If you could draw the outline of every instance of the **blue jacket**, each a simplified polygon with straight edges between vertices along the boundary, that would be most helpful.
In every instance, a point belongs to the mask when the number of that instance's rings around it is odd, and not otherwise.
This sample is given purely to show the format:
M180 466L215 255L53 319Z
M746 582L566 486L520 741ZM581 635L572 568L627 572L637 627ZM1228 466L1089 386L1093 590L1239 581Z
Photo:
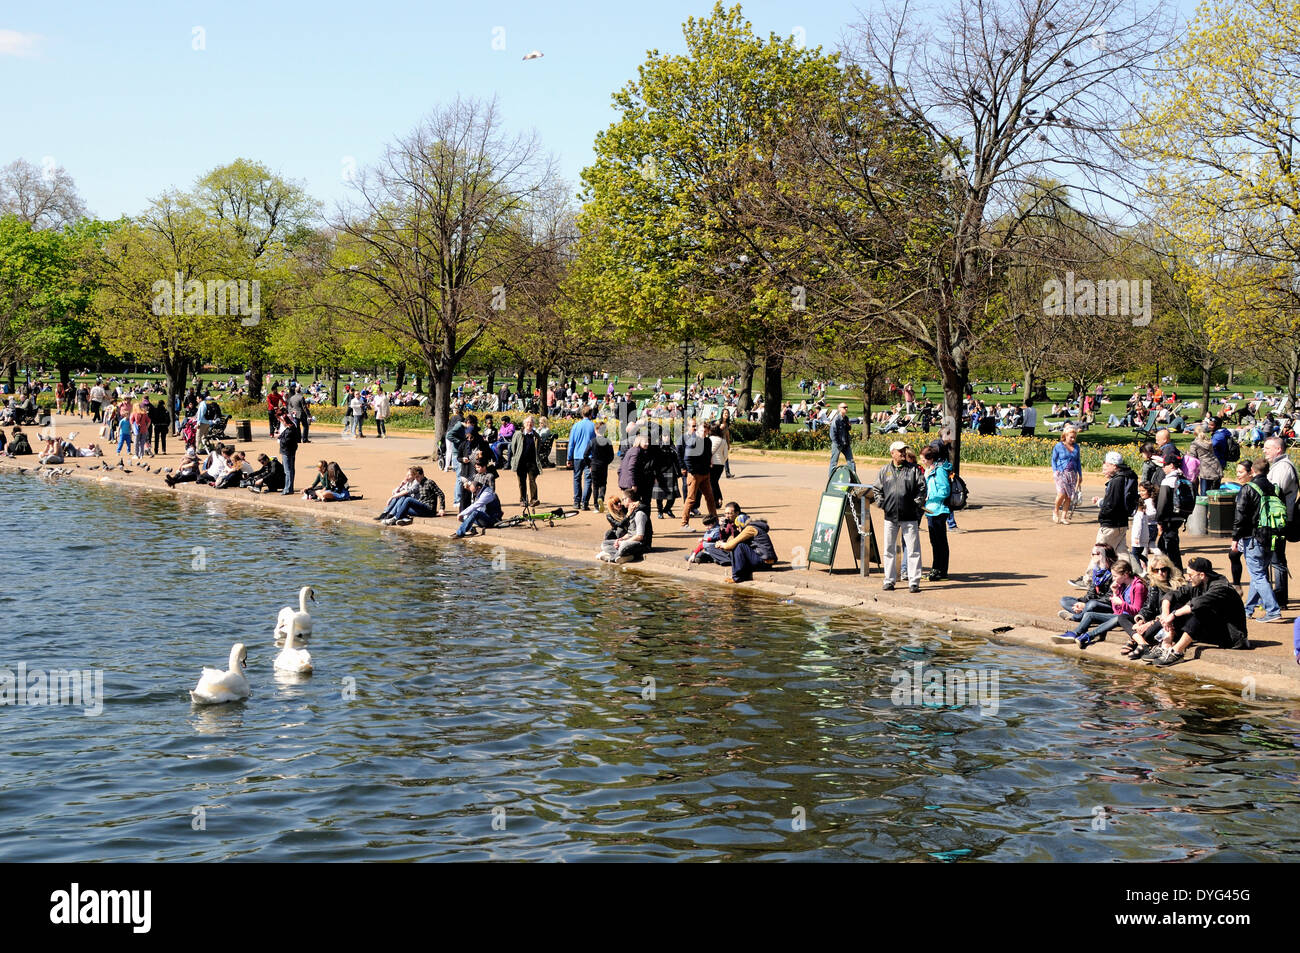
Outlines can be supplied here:
M1229 434L1227 430L1223 428L1218 428L1212 436L1212 447L1215 455L1218 459L1221 466L1226 468L1227 460L1227 442Z
M1051 462L1053 470L1059 472L1072 470L1078 473L1082 474L1080 449L1077 443L1072 454L1064 444L1058 442L1053 448Z
M570 460L576 460L580 461L586 456L588 447L595 433L595 427L592 420L584 418L570 430L568 455Z
M927 494L924 512L928 515L948 515L950 510L946 503L951 491L950 477L951 469L951 464L947 462L938 462L929 469L925 476Z

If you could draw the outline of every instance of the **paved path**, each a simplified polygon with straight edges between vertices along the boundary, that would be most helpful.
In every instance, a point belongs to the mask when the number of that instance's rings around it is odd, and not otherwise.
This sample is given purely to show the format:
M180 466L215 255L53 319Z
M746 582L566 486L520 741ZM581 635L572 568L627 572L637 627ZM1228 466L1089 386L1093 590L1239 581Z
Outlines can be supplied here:
M769 522L781 565L744 587L804 601L865 609L880 615L917 619L1069 655L1084 664L1107 662L1132 666L1118 655L1122 634L1082 652L1071 646L1057 646L1048 639L1066 628L1056 617L1059 597L1076 592L1065 584L1084 570L1096 529L1096 507L1085 505L1070 527L1051 523L1052 486L1049 471L973 466L962 468L971 493L971 507L957 515L961 531L951 536L951 580L923 584L921 593L881 592L878 566L867 580L858 575L843 535L833 572L820 566L792 570L789 560L809 547L811 526L826 478L826 462L797 455L737 450L732 458L733 479L722 478L723 496ZM430 459L434 442L428 434L396 433L385 439L343 440L335 427L312 429L312 442L299 448L297 485L310 484L320 458L339 462L365 500L330 504L183 484L174 491L293 510L363 523L379 533L409 532L447 536L456 528L452 518L419 520L409 527L382 528L371 522L411 462L421 462L452 500L452 475L438 472ZM1198 658L1160 673L1254 689L1258 693L1300 697L1300 667L1293 662L1291 611L1286 624L1250 623L1250 636L1256 648L1248 653L1204 648ZM593 556L608 525L603 515L594 511L535 532L526 528L504 529L455 544L501 546L589 561L600 571L628 570L596 564ZM722 582L721 566L687 566L683 559L703 527L697 519L688 533L677 520L655 519L655 551L633 570L672 574L694 584ZM542 500L549 506L568 505L572 499L572 473L548 468L538 482ZM1185 558L1203 554L1226 573L1228 539L1183 537ZM134 468L133 474L86 470L94 461L82 460L78 476L162 488L162 476ZM254 443L240 446L250 454L279 452L263 421L254 421ZM498 486L507 514L517 511L514 473L504 471ZM79 431L78 443L98 439L85 421L56 417L60 432ZM1083 487L1084 502L1101 493L1102 477L1088 474ZM173 441L167 458L146 463L176 466L181 443ZM872 481L881 461L859 466L864 480ZM922 531L922 549L928 565L929 545ZM34 458L6 462L34 466ZM611 467L610 489L617 480Z

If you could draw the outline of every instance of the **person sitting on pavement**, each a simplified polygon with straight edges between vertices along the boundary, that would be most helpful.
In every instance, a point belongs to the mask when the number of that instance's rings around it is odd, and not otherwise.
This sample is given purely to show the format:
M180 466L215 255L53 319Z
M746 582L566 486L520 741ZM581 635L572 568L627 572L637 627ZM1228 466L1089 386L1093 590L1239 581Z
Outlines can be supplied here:
M1146 583L1134 574L1130 561L1120 556L1112 565L1112 584L1109 608L1084 611L1073 629L1055 637L1054 641L1068 644L1075 641L1080 649L1085 649L1092 643L1104 640L1105 633L1118 626L1124 617L1134 618L1142 611L1147 595Z
M1214 571L1211 561L1203 557L1195 557L1187 563L1187 584L1178 590L1164 593L1159 619L1163 651L1151 652L1146 658L1146 663L1164 667L1178 664L1185 660L1185 652L1195 641L1232 649L1248 649L1245 608L1240 596L1225 577Z
M635 489L624 491L625 504L630 513L626 528L622 535L612 539L605 539L596 557L604 562L623 563L642 560L645 553L649 551L653 541L653 528L648 505L642 504Z
M346 501L351 499L348 477L336 462L322 460L319 465L316 480L304 491L303 498L320 502Z
M1092 561L1086 574L1088 583L1085 594L1082 598L1071 596L1062 597L1060 601L1062 609L1057 613L1061 619L1077 623L1086 611L1105 611L1109 609L1112 584L1112 566L1115 560L1115 551L1105 544L1094 544L1092 552Z
M480 525L486 529L497 524L502 518L503 511L495 489L495 480L486 480L480 483L470 482L471 486L477 486L477 491L467 506L457 514L461 521L459 528L451 534L451 538L461 538L467 535L477 535ZM487 471L489 467L483 457L476 457L474 465L477 476ZM474 492L467 488L466 493Z
M408 475L413 482L412 492L394 496L386 510L386 515L381 518L384 525L408 525L413 522L413 517L442 517L445 513L445 496L436 483L427 477L422 466L411 466L408 471ZM480 457L475 466L481 470L486 466Z
M183 459L175 472L166 474L164 480L169 487L174 487L177 482L192 482L197 481L201 471L200 463L195 448L189 447L186 451Z
M254 492L279 492L284 488L285 472L282 463L277 459L272 459L263 453L256 457L261 467L249 475L249 488Z
M752 579L754 571L761 569L770 569L776 562L776 554L770 538L768 525L765 521L751 517L743 512L737 502L728 502L724 508L723 520L733 528L732 534L719 543L706 545L704 551L707 556L719 564L730 566L731 570L724 579L731 583L741 583Z

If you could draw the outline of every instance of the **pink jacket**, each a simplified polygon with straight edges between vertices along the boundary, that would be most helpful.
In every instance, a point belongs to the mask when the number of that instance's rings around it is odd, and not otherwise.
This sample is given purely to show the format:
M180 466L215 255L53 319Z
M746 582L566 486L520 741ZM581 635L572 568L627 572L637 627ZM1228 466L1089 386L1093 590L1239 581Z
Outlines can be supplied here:
M1113 593L1111 599L1113 611L1117 614L1137 615L1143 606L1146 598L1146 585L1141 579L1133 578L1122 595Z

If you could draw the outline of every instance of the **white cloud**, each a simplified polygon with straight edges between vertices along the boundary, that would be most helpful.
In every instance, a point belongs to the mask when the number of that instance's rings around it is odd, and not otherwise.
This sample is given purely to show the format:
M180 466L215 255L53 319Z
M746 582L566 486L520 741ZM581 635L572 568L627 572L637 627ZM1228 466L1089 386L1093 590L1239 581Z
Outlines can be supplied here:
M9 55L23 57L30 57L36 54L37 41L41 38L38 34L20 32L12 30L0 29L0 55Z

